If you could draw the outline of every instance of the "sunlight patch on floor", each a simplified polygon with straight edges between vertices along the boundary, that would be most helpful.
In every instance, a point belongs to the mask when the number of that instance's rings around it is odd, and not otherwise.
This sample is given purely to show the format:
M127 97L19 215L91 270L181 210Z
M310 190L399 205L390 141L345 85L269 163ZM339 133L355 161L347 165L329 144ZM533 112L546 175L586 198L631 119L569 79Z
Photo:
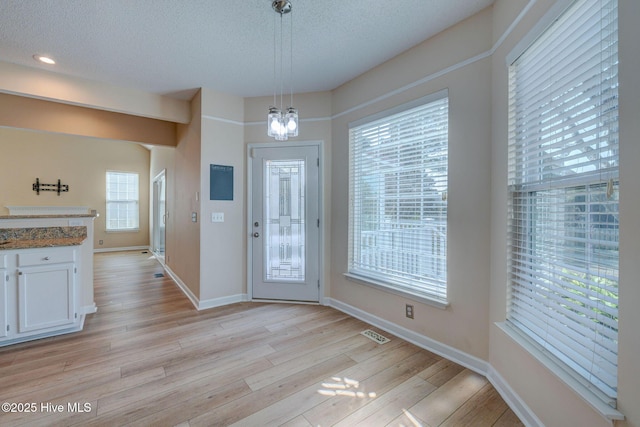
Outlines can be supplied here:
M359 390L360 385L359 381L344 377L331 377L332 382L324 382L321 384L322 388L318 390L318 393L325 396L343 396L355 398L374 398L378 395L374 392L366 392Z

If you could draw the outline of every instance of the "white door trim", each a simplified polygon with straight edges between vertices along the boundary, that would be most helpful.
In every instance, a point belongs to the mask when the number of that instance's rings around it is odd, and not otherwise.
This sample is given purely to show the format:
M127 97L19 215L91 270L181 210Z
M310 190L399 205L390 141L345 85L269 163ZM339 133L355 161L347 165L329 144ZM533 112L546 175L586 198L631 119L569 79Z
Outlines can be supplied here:
M326 306L328 300L325 296L325 260L324 256L325 240L325 229L324 200L325 196L324 187L324 141L316 140L309 141L297 141L258 143L249 143L247 146L247 161L246 165L247 175L247 205L245 213L247 220L246 226L247 270L247 293L249 301L258 301L253 298L253 265L252 242L253 238L251 232L253 227L251 214L253 206L252 175L252 149L257 148L279 148L297 146L313 146L318 148L319 161L318 192L318 207L320 220L318 257L319 265L319 278L320 282L319 293L319 303ZM271 302L279 302L275 300L268 300Z

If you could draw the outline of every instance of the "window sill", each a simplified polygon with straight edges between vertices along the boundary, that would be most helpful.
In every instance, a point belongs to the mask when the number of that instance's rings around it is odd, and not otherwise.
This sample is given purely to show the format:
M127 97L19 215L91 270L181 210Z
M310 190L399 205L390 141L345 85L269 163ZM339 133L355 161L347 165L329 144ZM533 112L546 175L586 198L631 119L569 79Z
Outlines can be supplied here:
M396 288L391 284L380 281L351 273L343 273L344 277L351 281L366 285L397 295L422 303L441 309L447 309L450 304L449 302L436 299L426 294L421 294L416 292L412 292Z
M136 229L109 229L105 230L105 233L129 233L127 232L136 233L140 231L140 229L138 228L134 228Z
M530 342L522 333L506 322L496 322L495 325L499 328L509 337L528 352L540 363L562 381L577 394L605 419L609 421L620 420L626 419L623 414L608 404L600 397L586 386L567 372L565 368L561 366Z

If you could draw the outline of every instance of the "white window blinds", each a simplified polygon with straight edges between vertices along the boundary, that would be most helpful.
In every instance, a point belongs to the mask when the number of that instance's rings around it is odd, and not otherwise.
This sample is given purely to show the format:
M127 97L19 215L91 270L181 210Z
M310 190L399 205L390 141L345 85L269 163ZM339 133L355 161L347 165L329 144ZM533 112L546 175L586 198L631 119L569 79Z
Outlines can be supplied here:
M350 154L349 273L385 284L393 288L446 303L447 190L448 182L448 99L445 91L427 100L420 100L418 105L403 106L396 111L350 126Z
M111 231L126 230L137 230L139 227L139 181L137 173L117 172L108 171L106 175L106 229Z
M509 271L510 291L508 321L525 334L572 375L614 407L617 387L618 301L618 151L617 2L613 0L577 0L510 66L509 209Z

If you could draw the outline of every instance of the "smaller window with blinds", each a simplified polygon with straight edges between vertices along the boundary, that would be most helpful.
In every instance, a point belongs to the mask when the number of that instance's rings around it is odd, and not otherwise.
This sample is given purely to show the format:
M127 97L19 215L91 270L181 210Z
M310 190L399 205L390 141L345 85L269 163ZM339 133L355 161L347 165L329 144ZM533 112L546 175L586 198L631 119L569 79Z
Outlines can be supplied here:
M106 231L137 231L139 228L139 178L137 173L109 171L106 172Z
M423 298L445 306L447 302L447 201L448 179L448 98L446 90L436 94L362 120L350 125L350 174L349 247L348 276L411 297Z
M576 0L510 66L510 108L508 169L509 209L509 302L507 322L527 339L550 366L559 366L576 383L615 408L617 391L618 312L618 276L619 198L617 1L613 0Z

